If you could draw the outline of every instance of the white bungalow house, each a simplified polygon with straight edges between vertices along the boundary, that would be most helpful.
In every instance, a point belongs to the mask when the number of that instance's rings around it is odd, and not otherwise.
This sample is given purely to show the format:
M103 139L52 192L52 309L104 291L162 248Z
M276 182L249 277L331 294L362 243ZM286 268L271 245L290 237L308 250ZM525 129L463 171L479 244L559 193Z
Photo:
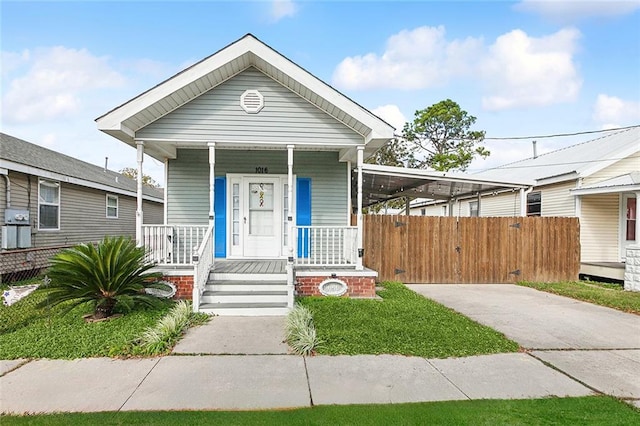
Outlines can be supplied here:
M627 248L638 243L640 234L640 221L638 217L637 201L640 196L640 126L635 126L562 149L471 175L479 179L516 180L531 186L527 191L500 191L480 197L458 197L454 202L422 199L411 202L411 214L420 215L493 216L555 216L576 217L580 218L581 274L623 280Z
M293 305L294 288L298 294L343 293L368 297L375 296L375 273L362 265L362 186L362 178L352 177L352 170L362 167L363 160L393 137L393 127L249 34L219 51L96 119L98 129L137 149L139 176L143 173L143 152L164 163L166 172L165 225L159 226L143 225L142 198L138 199L137 220L137 240L149 248L160 270L178 285L178 295L193 298L195 309L206 312L237 315L280 315ZM356 200L357 226L351 226L352 198Z

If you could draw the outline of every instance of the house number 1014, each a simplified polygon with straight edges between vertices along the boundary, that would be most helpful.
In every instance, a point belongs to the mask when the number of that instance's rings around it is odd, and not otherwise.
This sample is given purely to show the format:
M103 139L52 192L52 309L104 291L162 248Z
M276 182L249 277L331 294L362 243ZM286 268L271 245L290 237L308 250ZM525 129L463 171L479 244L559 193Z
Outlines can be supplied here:
M268 172L268 168L266 167L256 167L255 169L255 173L258 174L267 174Z

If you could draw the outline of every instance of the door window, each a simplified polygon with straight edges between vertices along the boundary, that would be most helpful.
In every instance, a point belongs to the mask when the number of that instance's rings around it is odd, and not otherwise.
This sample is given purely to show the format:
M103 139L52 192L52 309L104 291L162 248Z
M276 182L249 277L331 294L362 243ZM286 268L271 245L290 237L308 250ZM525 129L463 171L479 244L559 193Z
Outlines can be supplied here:
M259 236L270 236L274 235L274 225L273 221L274 217L274 183L249 183L250 192L249 197L249 234Z

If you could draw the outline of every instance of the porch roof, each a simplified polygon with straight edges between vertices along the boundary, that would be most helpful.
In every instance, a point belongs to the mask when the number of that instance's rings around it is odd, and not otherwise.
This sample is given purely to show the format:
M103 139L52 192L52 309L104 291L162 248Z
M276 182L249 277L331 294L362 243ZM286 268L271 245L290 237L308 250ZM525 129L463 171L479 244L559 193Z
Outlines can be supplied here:
M475 195L524 189L529 188L531 184L520 182L496 181L477 178L472 175L460 174L387 166L363 164L363 207L405 196L438 200L449 200L457 198L471 197Z
M253 67L289 89L362 136L365 147L365 157L372 154L394 136L394 128L383 120L259 40L250 33L240 39L96 119L98 129L130 145L135 146L137 131L249 68ZM176 152L175 143L156 143L145 146L145 152L156 159L175 158ZM355 160L356 147L342 147L341 159Z
M571 194L575 196L612 193L629 192L635 192L640 191L640 172L633 172L631 173L619 176L603 181L571 190Z

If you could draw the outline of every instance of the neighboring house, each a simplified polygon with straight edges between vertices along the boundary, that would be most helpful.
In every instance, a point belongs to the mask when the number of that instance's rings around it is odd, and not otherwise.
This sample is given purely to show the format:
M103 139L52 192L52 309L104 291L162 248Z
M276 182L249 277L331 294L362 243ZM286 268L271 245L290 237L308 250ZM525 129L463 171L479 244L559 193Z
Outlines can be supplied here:
M352 205L352 169L393 137L393 127L249 34L95 120L99 129L138 149L138 160L145 153L166 164L166 227L139 226L138 238L152 250L161 270L178 285L178 296L193 298L195 310L225 314L282 314L292 306L294 289L300 294L320 294L319 284L328 279L322 290L340 293L346 289L351 296L375 296L375 272L364 268L357 249L361 244L361 213L357 226L351 226L352 207L360 213L362 204ZM243 280L244 287L223 287L231 279ZM214 271L207 284L210 267ZM355 183L354 198L360 186ZM258 286L273 281L273 286ZM230 274L250 271L254 274Z
M23 271L37 270L48 265L48 258L61 248L84 242L97 242L107 235L135 236L136 182L118 173L79 160L0 132L0 217L3 221L0 233L2 243L0 253L0 275L13 274ZM145 186L143 191L144 207L146 211L145 223L163 223L163 190Z
M640 235L640 224L637 207L640 196L640 125L606 135L602 137L552 152L471 175L476 178L511 180L530 183L531 187L526 192L514 191L495 194L484 194L480 197L459 198L455 203L441 202L430 200L415 200L411 205L411 215L493 216L563 216L580 218L582 274L623 280L624 276L624 263L627 247L637 243Z

